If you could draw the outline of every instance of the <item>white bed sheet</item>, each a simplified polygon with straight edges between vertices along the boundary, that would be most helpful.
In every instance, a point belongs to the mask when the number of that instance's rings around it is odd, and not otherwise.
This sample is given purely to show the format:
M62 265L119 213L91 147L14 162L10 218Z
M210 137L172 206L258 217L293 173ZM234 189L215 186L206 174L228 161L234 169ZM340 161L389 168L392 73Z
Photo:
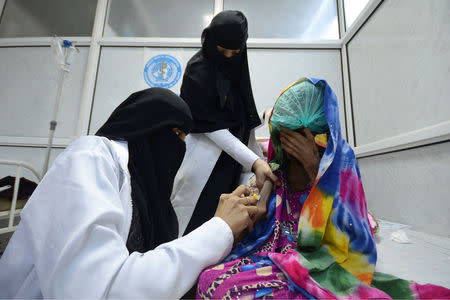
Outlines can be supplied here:
M394 275L404 279L416 281L421 284L430 283L450 288L450 238L419 232L403 226L385 226L381 221L379 233L376 236L378 259L376 269L377 271ZM407 244L402 244L391 240L390 237L393 231L401 230L405 232L411 243Z

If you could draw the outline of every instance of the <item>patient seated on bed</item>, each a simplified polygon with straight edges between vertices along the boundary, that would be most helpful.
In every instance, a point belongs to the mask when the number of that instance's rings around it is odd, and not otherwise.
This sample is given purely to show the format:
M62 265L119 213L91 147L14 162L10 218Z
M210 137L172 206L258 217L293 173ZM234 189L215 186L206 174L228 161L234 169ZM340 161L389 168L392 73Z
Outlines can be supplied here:
M340 130L339 113L336 96L325 80L302 78L284 90L277 100L269 120L270 138L268 153L268 161L282 184L267 196L267 217L257 224L252 232L236 245L223 263L205 269L200 275L197 290L197 298L223 298L227 299L280 298L298 299L309 298L388 298L392 296L399 298L408 298L419 295L431 297L444 295L448 290L430 285L425 289L420 285L402 280L386 274L378 274L374 272L377 255L372 231L369 222L364 193L357 163L352 149L342 137Z

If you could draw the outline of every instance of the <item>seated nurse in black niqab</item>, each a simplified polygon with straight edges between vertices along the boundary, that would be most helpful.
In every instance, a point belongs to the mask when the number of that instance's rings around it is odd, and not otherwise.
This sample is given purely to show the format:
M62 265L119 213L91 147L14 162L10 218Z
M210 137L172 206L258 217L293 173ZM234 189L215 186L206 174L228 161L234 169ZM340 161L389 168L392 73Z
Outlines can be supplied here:
M220 194L229 193L244 181L243 173L255 172L258 187L261 187L266 179L277 180L267 163L261 159L262 153L255 139L254 129L261 124L255 105L251 85L248 64L246 43L248 36L247 19L241 11L223 11L214 17L210 25L201 33L202 49L191 58L186 67L181 88L181 97L190 107L194 121L193 128L187 142L187 152L180 170L177 175L171 199L179 220L180 232L186 234L198 227L213 216Z
M188 105L178 96L169 90L160 88L151 88L132 94L116 108L95 136L83 136L74 141L59 155L34 191L21 213L21 220L0 260L0 299L65 299L69 298L88 299L110 298L115 299L179 299L195 282L203 269L223 260L229 253L235 240L254 226L249 216L257 213L256 200L249 196L249 190L242 186L229 195L222 195L214 217L186 236L178 238L178 221L170 200L174 179L181 164L186 150L185 135L190 132L193 122Z

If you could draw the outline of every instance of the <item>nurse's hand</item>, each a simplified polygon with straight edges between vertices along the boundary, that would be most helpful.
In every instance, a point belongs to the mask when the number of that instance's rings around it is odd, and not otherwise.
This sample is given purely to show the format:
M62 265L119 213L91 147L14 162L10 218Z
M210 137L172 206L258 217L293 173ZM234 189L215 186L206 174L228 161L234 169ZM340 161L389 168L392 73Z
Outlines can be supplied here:
M263 185L266 179L271 181L277 186L279 186L279 181L277 177L273 174L271 169L267 162L261 159L257 159L253 164L252 169L255 175L256 179L256 184L259 190L262 190Z
M242 237L242 233L253 231L253 224L252 217L258 213L258 209L256 205L257 201L254 197L250 196L249 197L250 191L245 185L241 185L230 194L222 194L220 197L219 203L214 216L222 218L229 226L233 234L235 243Z

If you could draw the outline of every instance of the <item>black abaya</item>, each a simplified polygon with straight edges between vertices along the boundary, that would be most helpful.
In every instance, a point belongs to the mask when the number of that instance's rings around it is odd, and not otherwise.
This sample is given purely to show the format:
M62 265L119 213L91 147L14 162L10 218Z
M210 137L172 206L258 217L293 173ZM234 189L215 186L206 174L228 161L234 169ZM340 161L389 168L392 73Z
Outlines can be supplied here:
M248 36L247 31L247 20L241 12L235 11L224 11L215 16L211 23L202 33L202 49L191 58L186 68L181 89L181 96L188 104L191 110L194 121L193 133L200 133L211 132L222 129L229 129L232 134L247 146L249 138L250 131L260 124L253 97L250 80L247 57L246 41ZM230 193L237 187L243 167L226 153L222 152L201 193L192 216L184 234L191 232L213 216L217 206L219 198L222 193ZM235 56L228 58L219 53L216 46L220 46L227 49L240 50Z

